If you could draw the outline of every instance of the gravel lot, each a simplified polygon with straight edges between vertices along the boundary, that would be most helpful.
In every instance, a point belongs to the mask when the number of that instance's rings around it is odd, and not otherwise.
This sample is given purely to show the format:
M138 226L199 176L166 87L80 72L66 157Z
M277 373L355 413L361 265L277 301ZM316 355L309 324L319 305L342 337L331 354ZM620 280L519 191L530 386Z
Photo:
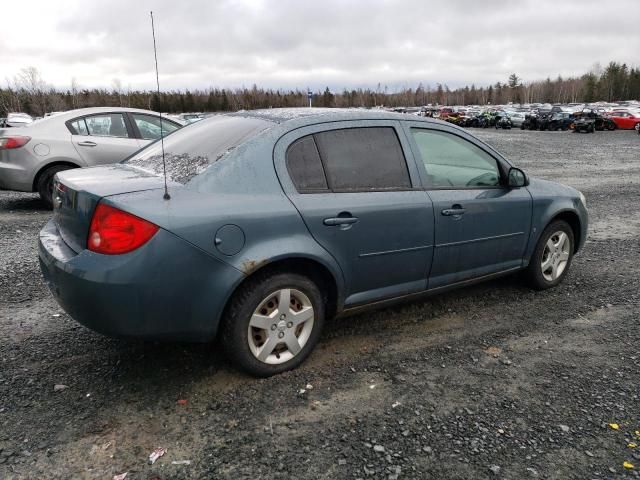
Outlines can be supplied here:
M36 235L49 216L35 195L0 192L0 478L107 478L129 471L127 479L220 478L375 479L512 478L640 478L640 136L628 131L585 133L476 130L477 134L535 176L560 181L581 189L587 197L591 218L590 237L563 285L543 293L530 291L514 276L422 301L351 317L330 323L316 352L296 371L265 380L252 379L231 369L211 345L159 344L110 340L79 326L58 307L42 281L37 260ZM146 460L155 447L166 447L167 453L151 466ZM624 468L625 460L636 468Z

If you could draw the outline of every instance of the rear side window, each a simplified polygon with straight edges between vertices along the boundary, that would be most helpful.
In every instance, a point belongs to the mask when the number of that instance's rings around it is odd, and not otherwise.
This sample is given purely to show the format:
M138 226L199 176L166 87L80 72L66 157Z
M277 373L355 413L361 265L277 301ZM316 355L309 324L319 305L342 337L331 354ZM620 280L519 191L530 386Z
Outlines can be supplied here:
M334 191L370 191L411 189L411 183L404 155L399 141L394 129L390 127L368 127L335 130L318 133L313 135L323 164L329 188Z
M73 133L75 134L82 135L89 135L88 130L85 123L84 118L81 118L71 122L71 126L74 131Z
M292 143L288 149L286 157L289 174L297 190L301 193L361 191L402 190L411 188L411 183L402 149L394 129L390 127L366 127L334 130L307 136Z
M84 119L89 135L94 136L128 138L128 134L123 115L119 113L111 113L107 114L102 114L85 117Z
M326 191L328 188L324 170L321 161L313 136L307 136L296 141L288 148L286 156L287 166L290 176L298 191L302 193L311 193L319 191Z

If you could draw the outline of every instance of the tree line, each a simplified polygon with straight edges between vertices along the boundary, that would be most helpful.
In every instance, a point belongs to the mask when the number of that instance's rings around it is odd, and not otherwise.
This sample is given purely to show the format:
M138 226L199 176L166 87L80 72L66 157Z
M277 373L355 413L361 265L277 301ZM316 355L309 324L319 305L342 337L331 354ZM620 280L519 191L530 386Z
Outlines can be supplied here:
M313 93L313 107L403 107L431 105L482 105L516 103L575 103L640 99L640 68L628 66L624 63L611 62L604 68L597 65L587 73L578 77L561 78L524 82L514 73L503 83L478 87L474 85L452 89L440 83L433 86L420 84L415 88L408 87L390 91L388 87L378 84L376 88L344 89L332 92L328 87ZM119 80L114 80L112 88L81 88L73 78L68 90L55 89L45 82L36 68L30 67L24 69L0 91L0 117L9 112L25 112L35 116L42 116L48 112L98 106L118 106L148 109L170 113L187 112L209 112L278 107L300 107L308 105L307 91L299 89L265 89L254 85L250 88L214 88L190 90L176 90L161 92L124 88Z

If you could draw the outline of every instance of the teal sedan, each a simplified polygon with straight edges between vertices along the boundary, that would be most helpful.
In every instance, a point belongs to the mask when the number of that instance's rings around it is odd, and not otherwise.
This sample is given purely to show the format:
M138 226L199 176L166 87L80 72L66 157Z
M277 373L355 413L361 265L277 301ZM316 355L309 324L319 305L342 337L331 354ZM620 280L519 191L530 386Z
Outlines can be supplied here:
M96 331L115 336L197 341L217 340L235 365L256 376L270 376L296 367L312 352L327 319L356 309L448 290L503 275L521 272L535 290L557 286L568 274L572 259L586 240L588 219L584 196L577 189L530 177L490 147L458 127L442 121L400 114L358 110L326 110L302 108L243 112L214 116L180 129L164 140L150 145L120 164L58 172L54 184L54 217L40 233L39 255L43 273L57 301L74 319Z

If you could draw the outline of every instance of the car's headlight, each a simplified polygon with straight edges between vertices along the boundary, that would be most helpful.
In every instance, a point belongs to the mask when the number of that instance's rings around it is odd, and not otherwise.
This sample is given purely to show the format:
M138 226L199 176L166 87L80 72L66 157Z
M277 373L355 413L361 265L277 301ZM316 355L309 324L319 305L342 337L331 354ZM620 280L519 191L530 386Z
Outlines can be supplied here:
M579 192L580 197L581 201L583 204L586 209L587 203L586 198L584 194L581 192Z

